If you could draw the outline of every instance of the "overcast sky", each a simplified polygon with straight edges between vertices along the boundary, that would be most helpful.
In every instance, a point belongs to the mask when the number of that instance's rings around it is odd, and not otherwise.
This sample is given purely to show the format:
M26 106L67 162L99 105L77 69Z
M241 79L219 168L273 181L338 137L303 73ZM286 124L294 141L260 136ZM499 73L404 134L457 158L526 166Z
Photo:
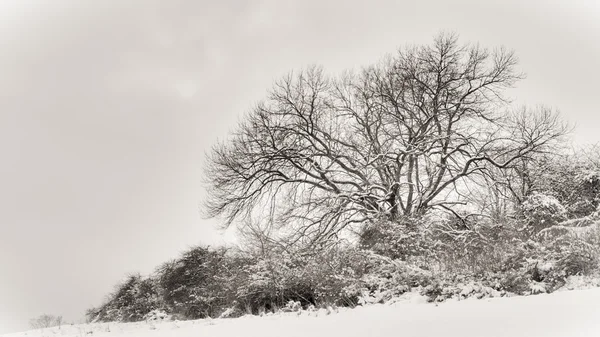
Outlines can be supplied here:
M199 243L216 244L224 241L214 221L201 219L198 207L203 197L201 172L204 154L218 138L222 138L235 126L241 114L262 98L272 82L291 70L317 63L333 74L372 63L403 45L429 43L440 30L457 32L463 42L476 42L489 47L505 46L514 49L527 76L510 94L520 103L543 104L559 109L568 121L577 124L575 139L579 144L600 142L600 111L597 104L600 73L600 1L416 1L294 1L72 0L0 0L0 275L0 333L28 329L28 319L43 313L62 315L69 321L80 321L86 308L99 304L127 272L149 273L160 263L175 257L185 248Z

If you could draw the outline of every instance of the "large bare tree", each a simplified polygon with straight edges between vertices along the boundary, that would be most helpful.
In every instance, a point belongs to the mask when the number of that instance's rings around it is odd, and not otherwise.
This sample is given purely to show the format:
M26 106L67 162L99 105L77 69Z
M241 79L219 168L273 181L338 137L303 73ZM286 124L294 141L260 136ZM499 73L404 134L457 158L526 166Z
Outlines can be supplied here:
M439 35L431 45L406 48L376 65L362 70L359 74L347 73L337 78L328 78L319 67L313 67L277 82L267 98L250 112L228 140L215 146L208 157L207 175L209 188L207 207L209 216L222 216L225 225L257 223L275 227L292 239L324 243L352 224L364 224L382 218L393 221L420 216L435 207L451 211L456 204L465 202L463 187L491 168L508 169L519 160L541 150L564 132L555 116L546 110L541 113L512 113L503 92L523 76L515 70L517 61L513 53L500 48L492 51L473 45L460 45L454 35Z

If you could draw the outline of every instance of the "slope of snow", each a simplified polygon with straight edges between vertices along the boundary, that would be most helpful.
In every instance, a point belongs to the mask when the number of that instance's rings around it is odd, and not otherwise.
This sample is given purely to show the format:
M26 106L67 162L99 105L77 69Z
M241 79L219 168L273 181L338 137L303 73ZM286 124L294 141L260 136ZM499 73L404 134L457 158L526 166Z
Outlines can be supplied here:
M77 337L93 336L152 337L192 337L202 336L221 337L230 336L291 337L342 336L346 337L359 336L421 336L425 337L444 336L476 337L495 336L519 337L552 336L574 337L579 336L595 337L600 336L600 288L560 292L535 296L454 301L439 304L423 303L424 299L416 296L402 298L392 304L375 305L329 312L324 309L314 312L289 313L259 317L249 316L236 319L225 319L148 323L105 323L68 326L4 335L4 337L58 336Z

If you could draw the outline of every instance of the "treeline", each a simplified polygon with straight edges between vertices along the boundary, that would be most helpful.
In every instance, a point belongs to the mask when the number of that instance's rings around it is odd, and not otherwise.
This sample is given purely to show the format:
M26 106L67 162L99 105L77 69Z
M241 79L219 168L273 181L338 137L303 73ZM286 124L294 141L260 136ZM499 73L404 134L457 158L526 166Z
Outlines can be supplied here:
M149 314L157 309L179 319L190 319L221 316L234 317L246 314L257 314L268 311L276 311L289 305L295 308L321 305L327 303L345 306L358 304L358 293L349 291L349 286L356 282L359 271L367 266L360 266L364 253L357 250L330 250L328 256L322 254L306 257L291 255L284 252L272 251L272 255L259 257L241 253L230 249L220 248L213 249L199 246L190 249L175 260L161 265L152 276L144 277L138 274L129 276L126 281L118 285L108 301L98 308L90 309L87 314L90 321L136 321L145 319Z
M102 306L88 310L89 321L137 321L155 317L158 313L180 319L193 319L209 317L228 317L313 307L354 306L367 303L385 302L408 291L416 290L433 301L442 301L448 298L507 296L551 292L564 286L570 275L597 275L599 268L600 235L598 206L600 202L600 171L596 160L587 155L561 157L560 161L545 162L538 169L532 191L510 217L499 218L450 216L442 214L430 214L419 219L406 219L405 223L379 222L365 229L356 241L341 242L329 247L309 252L299 250L291 251L275 243L262 243L261 249L249 250L201 247L191 248L176 259L160 266L150 276L132 275L119 285Z

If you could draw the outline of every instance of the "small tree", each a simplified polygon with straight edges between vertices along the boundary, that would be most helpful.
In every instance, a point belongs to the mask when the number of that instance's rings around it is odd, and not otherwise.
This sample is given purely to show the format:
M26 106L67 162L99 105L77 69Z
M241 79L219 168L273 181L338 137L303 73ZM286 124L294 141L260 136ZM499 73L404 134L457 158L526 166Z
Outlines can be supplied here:
M44 314L30 320L30 324L31 328L36 329L40 329L58 326L60 327L62 325L63 321L62 316L57 316L46 314Z

